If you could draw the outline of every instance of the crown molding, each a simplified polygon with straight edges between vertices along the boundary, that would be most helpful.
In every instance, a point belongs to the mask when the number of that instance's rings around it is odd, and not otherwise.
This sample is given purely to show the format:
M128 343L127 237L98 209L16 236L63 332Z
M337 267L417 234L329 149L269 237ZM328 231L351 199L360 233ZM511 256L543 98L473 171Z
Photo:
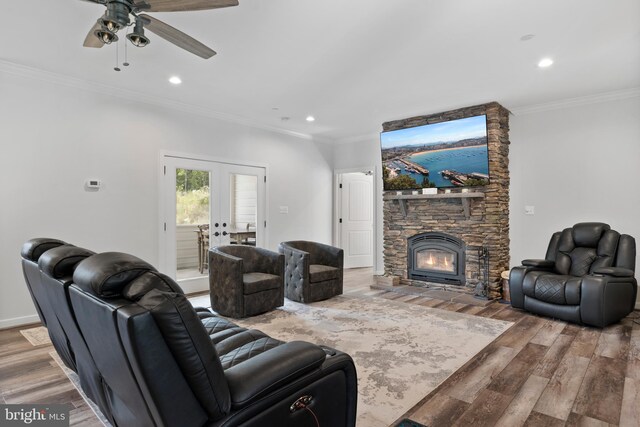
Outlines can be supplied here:
M0 72L10 74L29 79L42 81L53 84L82 90L150 105L162 107L204 117L211 118L256 129L278 133L310 141L325 143L330 143L334 141L324 138L273 126L265 125L245 117L215 111L204 107L172 100L127 89L120 88L40 69L0 59Z
M636 87L627 89L607 92L565 99L544 103L528 105L511 108L510 111L515 115L522 115L560 109L579 106L632 98L640 96L640 87Z

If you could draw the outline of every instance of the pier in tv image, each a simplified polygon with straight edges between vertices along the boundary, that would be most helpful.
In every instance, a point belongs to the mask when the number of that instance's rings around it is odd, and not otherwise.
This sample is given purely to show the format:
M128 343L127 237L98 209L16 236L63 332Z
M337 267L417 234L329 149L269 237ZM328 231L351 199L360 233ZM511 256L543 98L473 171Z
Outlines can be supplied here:
M486 115L481 115L467 118L385 132L381 133L384 190L398 190L434 187L438 188L480 186L489 184L489 166L487 136Z

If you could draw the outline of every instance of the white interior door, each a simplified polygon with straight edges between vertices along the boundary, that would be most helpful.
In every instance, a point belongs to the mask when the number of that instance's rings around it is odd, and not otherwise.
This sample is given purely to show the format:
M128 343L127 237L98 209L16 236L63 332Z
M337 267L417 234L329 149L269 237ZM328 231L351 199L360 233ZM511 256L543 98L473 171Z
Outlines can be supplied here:
M208 290L208 251L210 247L232 244L245 244L262 246L266 244L265 200L266 190L264 168L235 165L218 162L196 160L168 156L164 158L162 187L163 195L162 207L163 237L161 241L161 271L174 278L187 293Z
M344 257L345 268L368 267L373 266L373 175L363 173L346 173L339 176L340 191L339 228L340 244L344 251Z

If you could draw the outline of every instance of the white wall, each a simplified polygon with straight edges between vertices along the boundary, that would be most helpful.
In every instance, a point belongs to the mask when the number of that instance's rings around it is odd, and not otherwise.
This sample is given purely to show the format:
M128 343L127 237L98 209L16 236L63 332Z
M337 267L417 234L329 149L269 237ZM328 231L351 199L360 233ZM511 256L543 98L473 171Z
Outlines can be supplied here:
M382 274L384 271L383 256L382 250L383 246L383 216L382 193L383 189L382 182L382 168L380 146L379 138L374 136L365 141L350 143L344 143L336 145L334 151L334 168L336 171L345 170L354 170L366 171L373 167L374 168L376 183L374 188L376 200L376 208L374 225L375 229L374 267L375 274Z
M160 149L268 164L268 188L269 247L275 249L280 240L307 239L330 243L332 234L332 147L286 135L238 125L149 105L37 80L0 72L0 181L2 185L0 218L0 328L33 320L35 311L25 286L20 267L20 247L27 239L40 236L55 237L95 251L127 251L157 266L160 229L158 218L158 170ZM104 187L98 192L85 192L83 186L87 178L100 178ZM289 215L278 214L280 205L289 205Z
M518 265L522 259L544 257L551 234L578 222L589 221L607 222L616 231L634 236L640 245L640 97L636 97L554 110L512 116L510 122L510 140L511 204L510 209L511 265ZM535 215L524 215L524 205L535 205Z

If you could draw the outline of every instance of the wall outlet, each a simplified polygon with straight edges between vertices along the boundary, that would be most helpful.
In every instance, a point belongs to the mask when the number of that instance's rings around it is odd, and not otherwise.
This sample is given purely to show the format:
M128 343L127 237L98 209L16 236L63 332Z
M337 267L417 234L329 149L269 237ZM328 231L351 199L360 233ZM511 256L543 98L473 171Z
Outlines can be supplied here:
M535 215L535 206L529 205L528 205L524 207L524 211L525 215Z
M289 209L288 206L279 206L279 210L280 214L287 214L289 213Z

